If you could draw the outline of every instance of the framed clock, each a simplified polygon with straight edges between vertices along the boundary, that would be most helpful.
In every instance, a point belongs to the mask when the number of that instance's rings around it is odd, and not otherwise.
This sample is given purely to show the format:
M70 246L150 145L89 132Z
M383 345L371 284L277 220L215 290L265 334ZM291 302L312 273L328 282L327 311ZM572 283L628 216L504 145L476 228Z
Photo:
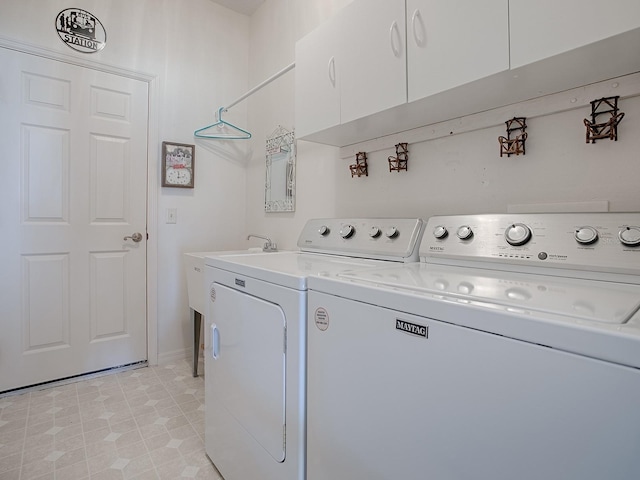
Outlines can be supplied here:
M162 142L162 187L194 188L194 184L195 146L193 145L170 142Z

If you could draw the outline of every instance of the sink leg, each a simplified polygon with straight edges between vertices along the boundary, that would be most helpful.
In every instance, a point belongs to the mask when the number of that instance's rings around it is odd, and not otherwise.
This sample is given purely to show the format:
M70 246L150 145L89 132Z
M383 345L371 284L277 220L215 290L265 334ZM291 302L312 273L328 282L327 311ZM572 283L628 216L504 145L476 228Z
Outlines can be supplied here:
M200 337L201 323L202 315L198 312L192 309L191 310L193 316L194 330L193 360L193 377L198 377L198 364L200 344Z

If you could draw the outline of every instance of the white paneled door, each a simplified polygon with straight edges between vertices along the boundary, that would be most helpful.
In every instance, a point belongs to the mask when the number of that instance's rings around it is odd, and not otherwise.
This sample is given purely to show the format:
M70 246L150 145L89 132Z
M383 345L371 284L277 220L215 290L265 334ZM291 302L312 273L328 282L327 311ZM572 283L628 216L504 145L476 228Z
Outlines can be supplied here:
M48 381L146 360L146 236L148 86L145 82L10 50L0 48L0 275L0 392Z

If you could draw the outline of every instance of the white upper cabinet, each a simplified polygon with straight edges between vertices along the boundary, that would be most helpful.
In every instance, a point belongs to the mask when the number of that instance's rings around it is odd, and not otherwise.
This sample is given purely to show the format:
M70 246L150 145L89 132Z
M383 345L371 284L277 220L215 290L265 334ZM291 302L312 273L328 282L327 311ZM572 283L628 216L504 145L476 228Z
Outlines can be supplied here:
M511 49L511 69L525 65L640 27L640 0L610 0L606 2L590 0L509 0L509 6ZM627 45L640 56L640 45ZM616 51L610 54L616 56Z
M296 67L295 72L295 111L296 137L300 138L306 135L326 129L340 124L340 76L339 37L342 31L342 18L336 17L324 23L296 43L295 50Z
M405 4L405 0L355 0L340 12L343 30L339 47L341 51L341 122L346 123L407 102L406 87Z
M405 0L355 0L296 44L296 132L299 137L370 115L406 102Z
M343 146L463 116L640 71L640 0L431 0L354 0L321 26L296 44L296 138Z
M408 101L411 102L509 69L509 9L508 0L407 0L408 89Z

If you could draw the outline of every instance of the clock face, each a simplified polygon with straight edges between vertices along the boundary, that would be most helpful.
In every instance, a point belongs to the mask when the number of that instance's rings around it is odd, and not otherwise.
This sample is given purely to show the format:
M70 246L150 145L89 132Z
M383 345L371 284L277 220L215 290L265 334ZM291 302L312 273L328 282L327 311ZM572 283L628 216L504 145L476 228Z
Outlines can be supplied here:
M186 168L177 168L169 167L166 169L165 178L167 185L184 186L192 186L192 175L190 170Z
M166 142L162 142L162 167L163 171L162 180L162 187L194 188L194 176L195 146L193 145Z

